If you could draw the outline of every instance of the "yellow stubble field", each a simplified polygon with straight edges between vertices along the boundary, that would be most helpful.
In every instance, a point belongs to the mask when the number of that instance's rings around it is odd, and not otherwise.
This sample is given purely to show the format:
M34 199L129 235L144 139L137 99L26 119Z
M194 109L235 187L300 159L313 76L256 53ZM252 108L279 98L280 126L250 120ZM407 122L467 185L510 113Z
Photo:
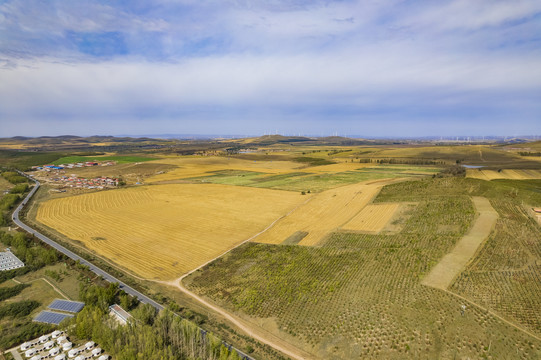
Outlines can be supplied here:
M140 276L151 279L166 280L177 278L182 274L203 264L263 230L271 223L292 210L307 198L295 192L211 184L171 184L135 187L87 194L50 200L41 204L38 210L36 219L70 238L81 242L89 249Z
M381 231L391 219L399 208L400 204L394 203L390 203L386 204L372 204L368 205L363 209L346 224L341 229L355 231L372 232L376 233Z
M500 171L493 170L475 169L467 169L467 177L479 179L484 180L507 179L518 180L541 179L541 170L529 169L504 169Z
M388 181L371 182L348 185L325 191L315 195L286 216L274 224L270 229L256 237L251 241L264 243L279 244L297 232L305 232L309 233L299 242L299 245L316 245L330 233L346 224L373 200L379 191Z
M208 157L167 157L157 160L158 163L178 166L175 169L146 179L146 183L154 183L208 175L215 171L226 170L237 170L259 172L271 174L280 174L289 172L304 167L299 163L291 161L261 161L240 159L223 156L210 156Z

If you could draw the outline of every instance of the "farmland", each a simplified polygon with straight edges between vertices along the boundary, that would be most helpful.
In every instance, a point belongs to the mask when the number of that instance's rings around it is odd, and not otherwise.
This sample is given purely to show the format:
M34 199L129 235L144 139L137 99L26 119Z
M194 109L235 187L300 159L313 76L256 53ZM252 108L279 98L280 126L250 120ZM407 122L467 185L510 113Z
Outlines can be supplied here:
M385 227L397 211L400 205L395 203L385 204L368 205L364 208L354 217L342 227L342 229L356 231L379 232Z
M177 155L172 152L147 155L156 160L74 170L88 173L109 171L122 173L128 187L81 195L40 193L36 198L37 213L33 210L28 214L83 252L88 249L100 260L133 276L157 293L166 294L186 307L197 303L198 312L206 304L174 286L180 276L206 263L202 268L182 279L185 287L217 306L212 311L223 308L260 334L271 333L292 348L311 353L314 358L352 359L357 358L541 358L539 303L540 228L532 215L531 207L541 207L538 160L503 147L486 145L458 146L320 146L279 144L221 153L215 148L197 155ZM479 249L470 263L466 256L448 279L437 286L427 281L432 270L443 265L462 241L478 231L476 220L483 219L479 201L489 204L498 214L498 220L486 224L485 235L474 244ZM437 173L446 165L463 163L484 166L480 169L467 169L467 178L453 166L448 172ZM226 140L229 147L242 141ZM462 305L466 305L465 315L461 315ZM245 144L257 144L257 138Z
M43 203L38 209L37 220L125 268L143 277L155 279L172 279L202 264L261 231L271 223L307 199L296 193L272 190L209 184L171 184L129 188L54 199Z
M541 330L538 314L539 304L538 280L540 256L539 247L540 228L521 209L520 201L539 202L539 196L513 187L513 183L494 184L472 179L444 178L394 184L384 187L375 200L376 204L414 202L419 203L398 234L364 234L336 231L318 247L246 243L187 278L184 283L191 289L273 333L322 358L337 358L348 359L369 357L388 358L536 358L541 356L541 341L519 331L490 312L539 334ZM426 275L468 230L476 214L470 196L487 196L500 216L494 232L477 258L450 288L473 301L485 304L487 308L468 304L464 317L459 312L464 301L450 293L424 286L420 283ZM512 234L523 233L510 244ZM523 224L528 224L524 230L518 230Z
M301 245L314 245L318 243L322 240L335 229L346 223L360 211L373 199L384 184L381 182L373 184L356 184L339 187L335 189L325 191L315 195L305 203L300 206L287 216L281 219L273 226L269 230L253 239L256 242L277 244L282 242L298 231L307 233L299 243Z
M522 180L541 179L541 170L531 169L509 169L495 170L473 169L467 169L467 177L469 177L484 180L507 179L518 180Z
M166 158L158 160L161 164L175 165L176 168L161 174L146 179L146 183L166 183L183 182L224 184L293 191L305 191L318 192L349 184L353 184L365 181L395 178L420 177L435 174L440 170L436 167L423 167L404 165L378 165L355 162L349 159L340 159L338 163L321 165L316 161L314 166L304 161L297 162L292 160L300 158L289 155L282 155L280 160L269 160L263 155L252 157L260 160L250 160L231 157L206 157Z

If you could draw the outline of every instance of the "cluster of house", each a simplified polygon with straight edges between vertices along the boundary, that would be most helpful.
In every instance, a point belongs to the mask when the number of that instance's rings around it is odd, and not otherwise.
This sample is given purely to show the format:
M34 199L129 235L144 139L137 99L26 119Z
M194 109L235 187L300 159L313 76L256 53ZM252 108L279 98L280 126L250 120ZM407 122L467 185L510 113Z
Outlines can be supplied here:
M61 176L63 177L52 179L55 181L61 182L72 188L100 189L107 187L114 187L118 186L119 182L118 178L103 177L99 177L91 179L81 178L74 175L69 176Z
M23 352L25 357L31 360L40 360L45 359L64 360L68 358L75 358L75 360L84 360L94 358L98 360L105 360L110 359L109 355L103 353L102 349L96 346L96 344L91 340L84 345L76 348L73 343L69 341L62 331L57 330L50 334L41 336L39 339L23 343L20 347L20 351Z
M57 165L48 164L50 165L36 166L32 166L32 169L37 170L46 170L44 171L59 170L77 168L96 166L108 166L115 165L116 162L112 161L101 162L90 161L84 162L65 164Z

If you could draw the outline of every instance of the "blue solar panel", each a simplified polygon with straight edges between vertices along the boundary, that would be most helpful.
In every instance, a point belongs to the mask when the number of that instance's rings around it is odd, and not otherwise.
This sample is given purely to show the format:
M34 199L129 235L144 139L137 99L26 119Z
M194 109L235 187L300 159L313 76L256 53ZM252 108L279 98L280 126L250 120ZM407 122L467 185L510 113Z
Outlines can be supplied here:
M42 311L41 313L37 315L34 319L34 321L39 322L45 323L54 324L58 325L64 319L69 317L73 317L73 315L57 313L55 312L46 311Z
M85 304L81 302L71 301L66 300L56 299L47 307L50 309L64 311L74 313L81 311Z

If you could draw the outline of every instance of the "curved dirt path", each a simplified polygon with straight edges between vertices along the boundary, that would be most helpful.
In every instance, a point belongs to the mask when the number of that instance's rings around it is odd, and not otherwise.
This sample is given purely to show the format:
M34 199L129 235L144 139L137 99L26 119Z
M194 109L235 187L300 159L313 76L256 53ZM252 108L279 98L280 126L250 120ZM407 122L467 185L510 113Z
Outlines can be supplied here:
M183 279L190 274L187 274L180 278L180 279L169 282L162 282L165 284L173 286L182 292L188 295L199 302L201 304L221 315L251 337L259 341L260 342L268 345L293 359L301 360L316 359L314 356L282 340L275 335L261 328L256 328L245 321L233 315L221 308L209 302L186 288L182 284L182 279Z
M450 253L446 254L434 268L429 273L423 280L422 284L436 288L446 290L451 284L456 277L464 268L473 257L479 247L490 234L495 225L499 215L491 205L488 199L481 197L472 197L473 202L477 211L480 215L475 221L469 232L460 239Z
M221 308L213 304L187 289L182 284L183 279L212 262L228 253L239 246L254 239L274 226L280 220L288 216L301 206L309 202L313 198L310 197L286 214L277 219L260 232L243 241L234 247L183 275L178 279L170 281L164 281L150 280L152 281L171 286L176 288L208 308L221 315L232 323L248 335L262 343L266 344L288 356L293 359L304 360L315 358L311 355L303 351L280 339L275 335L260 328L255 329L245 321L233 315Z

